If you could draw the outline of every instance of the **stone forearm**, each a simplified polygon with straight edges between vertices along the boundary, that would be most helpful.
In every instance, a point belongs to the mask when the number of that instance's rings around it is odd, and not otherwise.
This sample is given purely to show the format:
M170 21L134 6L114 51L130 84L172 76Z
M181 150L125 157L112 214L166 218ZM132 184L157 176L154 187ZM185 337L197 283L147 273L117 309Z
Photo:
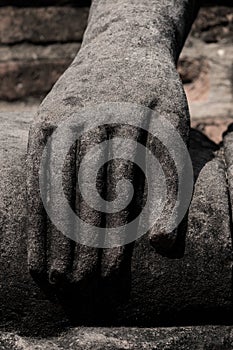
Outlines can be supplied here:
M126 50L129 44L136 50L141 46L148 48L150 50L157 50L158 47L164 50L164 55L167 49L176 60L179 55L192 24L195 19L200 6L200 0L171 0L167 1L163 0L150 0L142 1L138 0L132 1L112 0L93 0L89 20L89 25L85 36L84 45L92 43L101 34L103 38L103 46L109 44L109 40L113 35L119 43L122 36L122 32L126 32L128 36L126 43Z
M72 112L89 104L94 104L104 102L128 102L144 105L156 109L158 113L162 113L168 117L172 114L179 116L174 124L186 139L189 115L186 101L182 85L175 68L175 62L194 18L197 6L193 1L185 0L179 1L168 9L164 2L147 0L142 6L138 0L133 2L129 1L118 1L94 1L91 10L88 27L85 34L82 47L73 63L56 84L40 108L40 120L52 121L55 123L61 119L68 118Z

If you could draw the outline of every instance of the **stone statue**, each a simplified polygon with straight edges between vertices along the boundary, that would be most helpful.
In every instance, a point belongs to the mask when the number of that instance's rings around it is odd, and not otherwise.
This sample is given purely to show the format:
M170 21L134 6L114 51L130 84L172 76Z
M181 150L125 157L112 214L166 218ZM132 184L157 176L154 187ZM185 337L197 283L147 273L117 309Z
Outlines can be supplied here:
M81 49L73 63L59 80L43 102L30 130L26 166L24 167L27 133L31 116L8 121L2 120L6 125L2 132L3 149L10 149L9 153L1 156L3 165L0 183L3 196L0 205L0 215L2 236L1 269L0 273L1 287L2 322L12 329L21 329L24 333L36 331L38 324L45 323L45 334L67 324L67 318L78 324L155 325L167 325L187 321L191 317L208 321L213 317L212 310L219 308L224 315L232 312L232 280L231 213L228 186L225 174L231 165L231 130L226 134L224 146L219 147L195 130L190 132L188 106L180 79L176 70L176 63L199 7L199 1L191 0L168 1L150 0L141 1L93 0L88 25ZM190 144L190 151L196 180L193 198L189 212L178 228L167 234L161 225L136 242L117 248L101 249L77 244L59 232L47 216L41 199L39 185L39 170L43 150L48 138L60 123L83 108L96 104L117 101L142 105L163 114L178 131L185 144ZM101 225L103 219L102 214L91 211L87 208L76 190L76 171L79 159L90 146L125 133L134 139L146 143L145 135L137 130L115 126L97 129L94 134L85 134L71 149L66 159L64 175L64 191L73 209L95 224ZM138 169L116 161L99 173L99 192L108 200L113 201L118 180L123 176L130 179L139 191L133 206L129 206L126 213L110 218L108 225L122 225L140 209L144 191ZM170 210L169 205L176 197L176 185L171 163L167 161L166 153L161 153L161 159L169 179L169 201L162 218L165 222ZM15 143L4 148L4 142L10 135L16 137ZM14 134L18 127L22 132L22 139ZM36 285L26 273L27 265ZM228 176L230 190L232 181L230 170ZM56 307L50 303L48 297L57 303ZM27 181L27 202L25 183ZM59 304L66 310L65 315ZM12 202L14 197L18 205ZM41 290L46 292L46 298Z
M197 1L178 1L168 6L166 1L161 2L157 1L124 2L93 1L88 26L81 49L73 63L57 83L42 104L30 133L28 157L28 210L29 220L28 261L31 274L42 285L56 285L58 289L71 284L79 285L94 291L99 279L106 288L109 296L117 290L116 297L121 299L128 295L130 268L129 262L132 252L132 245L111 249L100 250L81 246L77 247L68 239L60 234L46 218L38 187L38 177L41 154L51 129L82 107L103 102L129 102L146 106L166 116L174 125L187 144L189 136L189 112L181 81L176 70L176 64L185 40L198 10ZM157 251L164 255L174 254L173 248L177 239L177 230L165 235L161 226L160 232L155 229L150 232L150 241ZM79 147L83 153L90 143L98 142L112 133L114 137L122 133L122 127L114 130L100 130L91 138L82 138ZM114 189L120 176L117 164L112 164L108 171L107 197L114 196ZM71 199L75 192L74 171L67 169L65 179L67 195ZM84 213L85 219L92 220L93 224L101 221L101 215L87 211L76 197L76 203ZM130 168L125 170L127 178L135 178L134 169ZM175 197L176 186L170 181L170 197ZM120 223L128 219L122 216L115 219ZM72 167L72 159L78 158L71 154L68 166ZM101 182L104 187L107 183L102 174ZM164 212L164 221L169 213ZM73 149L73 154L81 151ZM143 135L134 135L135 139ZM130 211L136 210L134 205Z
M88 24L81 50L69 68L59 80L42 104L30 132L27 164L28 168L28 257L29 269L34 279L44 289L57 289L61 295L66 295L66 290L82 291L91 301L98 290L108 299L123 301L129 296L130 288L131 260L133 244L111 249L99 249L76 244L60 233L46 216L39 190L39 167L43 149L49 136L59 123L86 106L106 102L129 102L149 107L164 115L175 127L187 145L189 138L189 112L182 84L176 70L176 63L199 7L198 1L185 0L168 3L155 0L142 2L100 1L93 1ZM121 126L97 130L91 135L84 135L77 146L71 150L67 161L64 181L66 195L74 209L78 209L85 219L99 226L103 219L102 214L88 209L76 190L76 167L79 159L89 146L109 138L118 136L125 132L134 133L133 138L144 138L141 134L131 130L125 131ZM177 229L169 233L164 232L163 225L153 228L149 234L150 243L161 256L176 257L183 254L181 247L186 225L184 221ZM123 172L141 191L138 202L143 195L143 189L140 183L136 183L139 176L133 167L126 166L122 169L116 161L100 174L100 192L109 200L113 200L117 183ZM176 181L165 153L162 157L162 164L167 164L167 171L169 182L169 199L171 203L176 195ZM107 225L123 225L137 208L135 202L126 213L107 219ZM166 221L170 210L168 202L161 221ZM89 118L96 118L93 114ZM51 204L54 198L50 198Z

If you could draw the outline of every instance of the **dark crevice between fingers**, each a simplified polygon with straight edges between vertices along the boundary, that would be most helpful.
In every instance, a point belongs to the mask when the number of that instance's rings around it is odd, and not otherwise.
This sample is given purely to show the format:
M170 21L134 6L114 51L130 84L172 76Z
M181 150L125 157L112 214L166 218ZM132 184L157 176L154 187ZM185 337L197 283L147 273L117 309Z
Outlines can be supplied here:
M185 246L186 236L188 225L188 213L186 213L185 217L175 230L169 234L172 236L171 240L171 244L169 248L169 246L166 239L163 246L163 241L162 237L158 238L160 239L159 243L158 243L152 240L156 238L156 234L150 241L151 245L153 246L158 254L164 257L171 259L179 259L183 258L185 251ZM172 238L175 237L175 239Z
M71 270L72 263L74 254L74 250L75 242L70 239L61 232L51 223L48 223L50 234L50 243L48 240L48 250L50 253L49 261L50 260L49 267L50 265L49 280L50 284L53 286L58 293L62 293L64 289L69 288L69 277ZM76 155L77 147L76 142L70 149L65 160L63 170L63 175L62 179L64 195L65 195L70 206L73 211L75 208L75 195L76 173ZM72 230L71 235L73 235L76 228L72 226L68 228ZM52 188L51 190L51 196L56 195L56 193L52 193ZM72 223L72 219L68 221ZM49 174L52 176L55 174ZM66 215L70 215L67 212Z
M109 151L114 160L108 162L107 171L107 185L106 200L113 201L117 198L116 189L118 181L124 178L132 183L134 193L131 202L122 211L112 214L106 214L106 230L111 227L119 228L135 220L134 232L130 232L132 242L137 236L138 223L137 219L144 205L144 195L145 175L137 164L136 158L143 155L138 155L138 149L134 155L134 161L128 161L114 157L114 149ZM131 262L134 246L134 242L114 248L104 249L102 255L101 276L101 295L105 305L105 318L112 317L117 306L122 303L127 302L130 296L131 288ZM139 143L145 144L146 135L141 129L126 125L118 126L112 125L109 129L109 138L120 137L134 140ZM127 236L129 233L126 227L125 234L127 243Z
M52 297L48 283L47 268L47 262L46 264L47 256L46 251L47 225L46 221L47 215L41 197L39 181L39 174L42 156L47 141L54 129L53 127L38 127L30 130L29 138L27 164L27 198L28 220L27 228L28 238L27 242L28 250L28 264L30 273L35 281L45 293L50 295ZM45 154L43 172L41 178L43 181L43 186L47 186L47 179L48 175L47 171L48 167L48 154ZM44 187L44 192L47 190Z
M75 207L76 215L80 218L78 230L79 232L79 240L89 242L90 246L76 243L72 268L72 272L70 278L70 288L66 295L66 300L64 300L65 309L74 325L78 321L84 323L92 318L93 321L99 317L97 310L97 306L99 302L99 289L100 269L102 249L94 247L97 242L89 240L96 227L104 227L104 219L101 210L99 211L92 209L82 196L80 189L79 180L84 181L88 180L88 168L83 170L87 172L87 175L80 172L80 164L84 157L91 148L107 140L106 129L102 127L96 130L85 133L79 138L77 146L76 173L76 184ZM99 192L102 196L105 191L105 169L103 168L99 175L99 179L97 179ZM81 220L93 226L93 232L86 231L84 225ZM92 158L92 161L98 166L99 158ZM106 157L105 153L105 148L101 156ZM99 239L98 235L95 239Z
M185 239L187 227L187 213L180 224L171 232L167 232L166 226L173 214L173 210L176 203L178 192L178 186L182 186L182 181L178 178L178 174L174 160L170 156L169 152L159 139L150 134L149 133L147 146L157 159L162 167L166 182L167 196L164 207L157 222L154 225L149 231L149 240L152 246L155 248L156 252L162 256L175 259L183 256L185 248ZM154 201L159 200L156 197Z

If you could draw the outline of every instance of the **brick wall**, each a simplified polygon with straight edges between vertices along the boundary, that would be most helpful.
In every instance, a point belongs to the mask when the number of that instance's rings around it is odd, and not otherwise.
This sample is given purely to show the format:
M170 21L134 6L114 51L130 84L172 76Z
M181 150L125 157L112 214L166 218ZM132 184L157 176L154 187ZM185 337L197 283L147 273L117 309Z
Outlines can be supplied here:
M89 11L88 7L49 6L51 7L0 7L0 100L6 100L10 101L23 99L29 96L43 97L48 92L59 77L69 65L79 50L83 35L86 25Z

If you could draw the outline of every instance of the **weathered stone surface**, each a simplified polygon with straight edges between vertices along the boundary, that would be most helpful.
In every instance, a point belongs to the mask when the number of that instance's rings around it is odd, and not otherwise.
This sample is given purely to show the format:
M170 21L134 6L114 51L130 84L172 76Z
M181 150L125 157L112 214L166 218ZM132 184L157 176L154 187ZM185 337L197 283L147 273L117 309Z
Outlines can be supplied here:
M12 44L21 42L40 43L63 42L68 42L81 41L86 27L89 10L88 8L44 7L46 8L24 8L2 7L0 10L0 43L7 44Z
M3 47L0 46L0 100L12 100L21 99L30 96L43 96L51 89L53 85L73 60L80 47L80 43L74 43L72 44L65 44L61 45L57 44L45 46L24 44L16 45L11 48L7 46Z
M72 5L77 7L88 6L91 4L91 0L37 0L33 1L33 3L28 0L0 0L0 6L36 6L61 5ZM203 5L213 5L232 6L232 4L231 0L205 0L204 2L203 0Z
M0 131L0 162L1 166L0 187L0 236L1 244L0 259L1 263L0 276L0 327L8 327L12 330L16 326L28 334L36 332L43 333L43 329L49 330L59 328L65 318L63 313L60 309L59 305L52 305L39 290L33 282L28 273L26 244L27 240L26 227L27 212L26 201L25 159L29 126L33 118L33 113L10 113L0 112L0 122L1 126ZM15 198L17 203L14 205Z
M183 2L177 1L177 6L171 8L167 16L171 16L175 27L179 29L182 21L184 30L174 37L174 30L164 18L167 8L165 4L157 1L141 3L127 3L124 8L121 1L100 3L96 1L93 5L89 23L81 50L73 63L56 84L41 106L30 136L28 163L29 265L32 274L40 286L51 285L57 288L60 300L75 320L83 318L99 321L98 314L105 318L114 319L120 324L136 322L144 324L169 323L179 319L187 319L188 312L195 319L195 313L210 318L209 311L217 305L220 309L229 311L231 307L231 242L228 198L224 167L221 160L215 159L203 168L196 190L196 205L193 216L205 221L196 231L196 222L190 221L189 231L186 238L186 251L183 259L174 261L158 256L146 239L135 245L132 260L132 298L124 309L122 302L130 276L129 263L132 253L124 254L127 247L100 254L91 248L73 247L68 240L57 232L46 217L39 193L38 178L41 151L46 138L45 131L67 118L73 113L77 115L80 108L103 102L115 101L136 103L151 107L168 118L173 123L184 140L188 140L188 111L181 84L175 69L175 62L192 21L189 16L187 22L181 15L183 11L194 12L191 2ZM175 231L165 237L164 230L154 229L153 234L153 244L159 235L165 241L163 255L168 252L179 234ZM69 167L65 172L65 183L69 192L74 177ZM83 210L85 219L93 219L94 223L101 222L101 213L96 213L91 217L88 210ZM115 170L109 174L111 183L116 184L119 172ZM201 157L201 167L214 156L211 153ZM213 248L217 252L214 260L206 253ZM213 214L220 210L222 221L216 221ZM89 115L90 122L96 118L96 108ZM112 309L106 305L119 303L120 298L120 307ZM211 195L218 188L216 197L212 204ZM83 143L84 148L89 146L88 136ZM228 259L224 265L227 270L222 270L222 259ZM171 176L170 181L174 189L175 177ZM83 202L76 200L77 206L82 207ZM95 142L102 138L97 132ZM209 209L210 217L204 218ZM105 306L106 316L102 307L102 301ZM76 148L72 157L76 159ZM86 300L90 300L87 311ZM153 11L147 11L153 4ZM115 313L115 317L111 316L111 311ZM50 195L50 202L55 200ZM193 285L199 286L196 291ZM162 162L166 161L162 154ZM101 180L102 187L105 180ZM221 271L220 278L217 271ZM91 317L93 309L95 314Z
M204 327L193 327L153 329L130 329L126 328L118 329L101 329L98 331L94 329L79 330L75 329L58 342L59 346L66 348L76 349L120 349L134 349L173 350L188 349L199 350L203 349L213 350L217 349L228 350L232 349L233 337L231 327L215 327L208 326Z
M143 317L150 323L161 317L164 323L170 323L174 324L183 318L188 323L197 318L204 320L206 317L209 322L221 317L221 313L213 313L215 301L224 308L231 308L232 289L230 285L224 289L225 301L219 296L223 294L222 286L228 284L230 277L232 262L231 238L228 197L223 163L215 157L212 161L214 145L209 144L208 139L203 139L200 134L195 132L191 139L190 150L195 166L195 174L198 178L195 187L194 195L190 209L184 257L179 260L170 260L158 257L148 246L145 238L136 244L132 264L132 301L131 308L127 305L128 314L133 313L132 319L125 313L122 321L135 319L140 323ZM224 267L228 266L225 274L218 256L223 256L228 259ZM151 289L156 293L150 294ZM137 305L136 310L132 305ZM194 293L195 285L197 289Z
M71 329L56 337L50 337L46 339L25 338L13 333L0 333L0 343L1 349L8 350L100 350L190 350L231 350L233 345L233 328L228 326L204 326L196 327L159 328L77 328Z
M87 311L83 309L84 305L83 299L95 300L96 288L100 283L109 302L122 301L128 293L130 271L128 261L131 256L131 247L125 247L101 254L91 248L76 247L71 259L69 258L73 248L68 239L61 236L46 217L40 196L38 175L41 155L47 132L64 120L68 119L72 114L78 115L80 109L85 106L93 106L98 103L119 102L126 102L154 108L158 114L164 115L177 129L184 141L188 142L189 124L189 114L186 100L181 82L175 68L175 64L187 33L188 33L197 10L197 4L187 0L178 1L168 11L166 3L155 0L128 2L124 5L121 0L113 1L93 1L89 22L80 51L72 64L59 80L42 104L30 134L28 157L28 211L29 233L28 246L30 271L39 285L52 285L60 291L63 300L79 300L78 312L86 317ZM169 254L177 237L177 230L167 233L164 227L172 201L163 210L164 219L159 227L152 227L150 238L153 246L163 254ZM104 219L104 213L87 209L84 201L79 201L79 194L77 189L74 204L84 213L82 218L98 224ZM74 197L74 192L69 189L78 187L73 185L75 177L68 167L65 172L66 193ZM109 183L115 184L119 174L119 167L108 168ZM168 198L175 199L176 183L173 176L167 176L170 185ZM123 221L132 215L134 209L132 205L122 216L118 215L117 220ZM79 159L80 149L74 148L69 159ZM94 108L87 117L90 122L96 119L96 109ZM89 146L90 140L87 135L81 143L85 147ZM132 180L134 172L128 167L127 177ZM163 165L168 168L170 163L161 155ZM98 133L93 136L98 143L102 136ZM50 196L50 203L55 202L57 195ZM89 236L90 232L82 232L82 225L79 234ZM115 225L115 219L112 215L109 225ZM99 181L104 188L105 180L102 176ZM83 121L81 117L78 124L83 128ZM72 296L65 297L69 288ZM114 194L106 188L107 196ZM110 298L113 292L116 298ZM133 114L128 107L128 113ZM154 203L158 200L154 196ZM87 173L85 179L89 179ZM125 288L119 288L122 284Z
M193 130L191 140L191 153L195 167L195 173L198 177L189 216L189 227L186 239L186 247L184 257L179 260L172 260L159 256L149 244L147 237L143 237L135 246L132 261L132 290L130 302L118 306L116 310L105 310L106 299L102 303L100 294L98 310L91 310L93 314L87 316L86 323L96 322L105 324L136 325L174 324L180 322L188 324L202 322L226 322L231 320L232 302L232 255L228 198L224 169L220 160L213 156L218 147L198 132ZM68 325L67 319L53 294L54 304L49 301L33 282L27 271L26 230L26 220L25 157L29 124L33 117L31 113L21 114L5 114L1 113L0 159L1 163L0 184L1 197L0 204L1 252L0 261L1 266L0 273L0 297L1 325L4 329L17 330L29 335L38 334L54 334ZM67 300L63 300L63 305L71 311L73 318L78 322L88 308L86 304L80 306L77 299L70 299L69 288L67 294Z
M81 323L84 315L87 323L94 322L142 325L186 323L199 321L226 322L232 310L232 289L230 213L224 164L221 158L214 155L217 147L199 134L195 134L191 143L191 148L195 166L195 173L198 178L189 217L189 226L184 257L179 260L170 260L155 253L146 236L135 244L132 260L132 293L129 303L120 305L113 310L107 308L106 295L95 295L98 305L93 309L84 302L83 296L89 293L89 284L85 282L80 284L81 298L72 292L71 285L67 286L65 297L61 301L75 321ZM68 116L84 105L115 99L140 103L151 106L158 106L160 112L168 115L172 112L187 120L188 114L184 97L171 55L178 56L182 36L177 38L177 44L173 48L174 40L173 33L168 27L164 37L164 25L158 31L147 33L138 41L134 39L140 32L139 23L150 27L151 17L147 17L148 11L142 7L140 10L129 7L129 18L134 26L129 25L128 31L122 34L120 30L125 22L124 15L116 5L113 29L109 29L108 22L112 23L108 7L106 7L105 24L101 16L96 19L92 16L92 28L86 33L84 46L81 53L67 72L59 81L40 109L40 116L43 121L53 122ZM27 273L25 223L27 214L25 206L25 175L23 167L26 148L27 122L31 116L23 123L21 118L3 115L1 122L3 126L0 139L2 144L0 190L2 194L0 206L1 210L0 220L2 237L1 272L1 294L2 322L5 328L20 328L24 331L42 333L51 332L66 322L64 314L47 300L33 283ZM77 260L82 274L93 256L84 253L84 260ZM187 138L188 128L178 120L173 120L184 138ZM163 43L157 48L151 45L155 38L163 38ZM35 208L38 198L32 197L30 210ZM108 269L112 259L109 255L104 262ZM180 26L179 16L174 12L174 18ZM112 38L112 33L117 33L119 41ZM118 263L120 255L117 251L115 259ZM104 291L110 300L113 295ZM43 325L43 330L38 329L38 324ZM165 68L161 70L161 59ZM167 8L162 6L159 10L163 11ZM130 41L130 47L123 46ZM112 54L109 58L109 44ZM34 145L33 152L39 151ZM15 130L25 130L19 134ZM56 232L58 238L65 239ZM195 139L200 143L197 147ZM36 229L34 233L41 234ZM135 75L131 76L134 68ZM137 52L136 58L132 55ZM205 147L199 148L202 143Z

